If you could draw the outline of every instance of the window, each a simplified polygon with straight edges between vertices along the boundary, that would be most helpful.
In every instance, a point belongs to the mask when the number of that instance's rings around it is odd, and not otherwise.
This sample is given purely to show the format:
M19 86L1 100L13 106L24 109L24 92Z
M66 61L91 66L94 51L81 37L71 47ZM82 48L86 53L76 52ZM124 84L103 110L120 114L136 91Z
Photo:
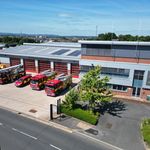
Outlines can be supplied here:
M144 72L145 71L135 70L134 75L134 80L143 80Z
M130 71L131 70L127 69L115 68L103 67L102 68L101 73L104 74L112 75L121 76L127 76L128 78Z
M104 49L111 49L111 44L82 44L82 48L91 48L89 49L93 48Z
M87 72L93 68L93 66L88 66L82 65L80 68L81 72Z
M110 75L123 76L128 77L130 72L130 70L128 69L115 68L103 67L102 66L101 73L102 74ZM87 72L93 68L95 66L88 66L82 65L80 69L82 73L83 72Z
M122 85L112 85L112 89L114 90L123 91L127 91L127 87Z

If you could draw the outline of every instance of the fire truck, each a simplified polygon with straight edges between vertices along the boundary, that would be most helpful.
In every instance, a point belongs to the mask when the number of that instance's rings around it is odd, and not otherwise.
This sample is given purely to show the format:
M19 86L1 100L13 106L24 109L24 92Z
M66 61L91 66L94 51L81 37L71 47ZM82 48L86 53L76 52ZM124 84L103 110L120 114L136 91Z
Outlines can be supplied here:
M62 76L64 75L60 76L52 80L48 81L45 85L45 91L48 97L49 96L56 96L60 94L63 90L71 86L72 82L72 76L68 75L64 76L66 75Z
M10 83L18 79L26 74L24 69L23 65L19 64L20 65L17 65L6 68L0 70L0 84Z
M22 77L15 81L15 86L18 87L22 87L31 83L30 82L32 76L29 74L27 75L26 75Z
M30 87L34 90L39 90L44 89L45 85L45 84L47 81L55 78L56 72L50 72L50 70L47 70L43 72L32 77L30 83Z

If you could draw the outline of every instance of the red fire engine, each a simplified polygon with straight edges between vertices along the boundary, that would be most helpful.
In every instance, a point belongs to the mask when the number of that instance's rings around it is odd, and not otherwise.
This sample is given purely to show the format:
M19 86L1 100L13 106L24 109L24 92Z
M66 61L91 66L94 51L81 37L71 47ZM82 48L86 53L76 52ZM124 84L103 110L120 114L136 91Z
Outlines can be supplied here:
M72 84L72 77L68 75L66 76L60 76L52 80L48 81L45 85L45 91L48 97L49 96L56 96L61 93L61 92Z
M19 64L19 65L12 66L7 68L1 69L0 70L0 84L3 84L12 82L25 75L26 74L24 69L23 65Z
M49 80L54 79L56 74L55 72L51 72L48 70L46 71L45 71L32 77L30 83L31 88L34 90L39 90L44 89L45 85L45 83Z
M32 76L31 75L27 75L25 76L24 76L20 78L15 82L15 86L18 87L22 87L31 83L30 82Z

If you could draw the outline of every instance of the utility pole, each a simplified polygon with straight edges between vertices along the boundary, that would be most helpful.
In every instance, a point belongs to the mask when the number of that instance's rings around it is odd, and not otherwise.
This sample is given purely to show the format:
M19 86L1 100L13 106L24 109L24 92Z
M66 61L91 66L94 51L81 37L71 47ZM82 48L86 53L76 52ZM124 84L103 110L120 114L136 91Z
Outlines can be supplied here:
M138 31L137 38L136 51L138 52L137 55L137 59L139 64L139 60L140 58L139 59L140 55L140 48L138 51L139 42L139 38L141 31L141 20L139 18L138 27Z
M98 26L96 24L96 38L98 35Z

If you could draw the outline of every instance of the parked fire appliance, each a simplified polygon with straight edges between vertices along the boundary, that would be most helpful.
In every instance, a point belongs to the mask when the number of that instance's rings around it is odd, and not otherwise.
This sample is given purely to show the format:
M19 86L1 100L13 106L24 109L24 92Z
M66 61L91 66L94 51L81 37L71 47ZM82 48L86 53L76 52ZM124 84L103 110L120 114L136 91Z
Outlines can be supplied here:
M23 65L19 64L20 65L17 65L6 68L0 70L0 84L3 84L12 82L18 79L26 74L24 69Z
M18 87L22 87L31 83L30 82L32 76L30 74L25 76L24 76L20 78L15 82L15 86Z
M43 72L39 74L38 74L31 78L30 85L33 90L39 90L44 89L45 85L45 83L49 80L54 79L56 74L55 72L51 72L48 70L47 70Z
M68 75L66 76L62 75L64 76L60 76L52 80L48 81L45 85L45 91L48 97L49 96L56 96L60 94L61 92L72 84L72 77Z

